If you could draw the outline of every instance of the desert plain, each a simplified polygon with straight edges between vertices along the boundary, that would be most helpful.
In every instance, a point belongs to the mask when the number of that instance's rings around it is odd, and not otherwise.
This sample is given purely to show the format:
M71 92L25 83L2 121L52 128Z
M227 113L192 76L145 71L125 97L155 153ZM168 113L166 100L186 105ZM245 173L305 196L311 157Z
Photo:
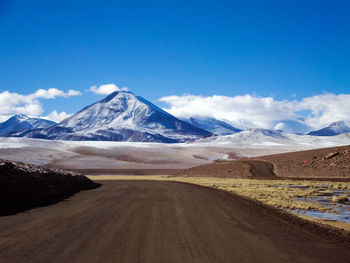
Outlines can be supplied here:
M111 143L107 142L75 142L9 138L0 138L0 157L15 162L31 163L30 169L43 169L47 171L82 173L100 186L70 194L50 204L36 204L0 217L0 262L312 262L349 262L350 236L349 207L350 177L349 146L329 145L325 141L316 146L306 145L256 145L204 144Z

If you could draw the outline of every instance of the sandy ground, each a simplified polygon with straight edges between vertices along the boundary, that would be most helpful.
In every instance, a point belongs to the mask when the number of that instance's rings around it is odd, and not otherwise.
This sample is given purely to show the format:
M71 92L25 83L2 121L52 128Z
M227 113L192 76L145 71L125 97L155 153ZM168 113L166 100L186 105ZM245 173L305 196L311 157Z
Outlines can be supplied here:
M54 141L24 138L0 138L0 158L16 161L20 161L40 165L46 165L51 168L57 168L71 170L83 170L88 174L94 174L100 170L102 174L110 173L111 170L138 170L137 174L155 169L168 170L184 169L210 163L214 160L223 160L234 159L244 157L254 157L269 154L280 153L313 148L318 146L304 145L240 145L233 143L201 143L185 144L136 143L124 142ZM159 174L163 172L155 172L155 174ZM119 172L116 174L123 174L123 172Z
M14 216L0 217L0 262L147 262L309 262L349 262L349 239L333 231L326 231L318 226L270 208L228 193L213 189L181 183L145 181L102 181L102 187L76 194L67 200L54 205L35 209Z

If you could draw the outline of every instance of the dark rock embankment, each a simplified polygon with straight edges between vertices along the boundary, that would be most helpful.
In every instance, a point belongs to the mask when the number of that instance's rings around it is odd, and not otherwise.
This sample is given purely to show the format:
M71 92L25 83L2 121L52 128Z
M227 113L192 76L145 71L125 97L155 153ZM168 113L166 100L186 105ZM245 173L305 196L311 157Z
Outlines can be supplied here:
M64 199L79 191L96 188L100 185L92 181L83 175L81 174L59 170L52 170L41 167L18 162L12 162L0 159L0 215L10 215L32 208L52 204Z

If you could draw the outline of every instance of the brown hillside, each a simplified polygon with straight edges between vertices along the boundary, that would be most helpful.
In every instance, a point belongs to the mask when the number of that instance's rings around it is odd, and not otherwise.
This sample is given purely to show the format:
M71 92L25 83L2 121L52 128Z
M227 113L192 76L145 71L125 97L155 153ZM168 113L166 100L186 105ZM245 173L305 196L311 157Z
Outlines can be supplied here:
M238 178L253 178L257 177L262 178L311 178L329 178L350 179L350 146L343 146L339 147L326 148L288 153L262 156L257 158L249 158L226 162L215 162L211 164L199 166L182 171L179 175L190 176L207 176Z

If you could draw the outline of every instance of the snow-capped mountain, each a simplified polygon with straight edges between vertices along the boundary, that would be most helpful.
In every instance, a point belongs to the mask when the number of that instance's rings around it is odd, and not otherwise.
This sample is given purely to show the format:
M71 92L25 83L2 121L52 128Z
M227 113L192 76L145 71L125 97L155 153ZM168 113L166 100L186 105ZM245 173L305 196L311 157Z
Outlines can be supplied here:
M222 135L226 135L236 133L241 131L243 130L238 129L223 121L215 119L216 118L204 117L199 116L197 117L192 117L185 119L181 119L199 128L212 132L213 134Z
M256 145L262 144L266 145L271 144L271 145L284 144L290 142L290 138L286 134L281 131L262 129L249 129L251 130L242 131L234 134L221 136L216 136L216 135L196 140L196 142L207 143L234 143L238 145L245 145L243 144Z
M339 121L331 123L329 126L328 126L319 130L313 131L308 133L308 135L321 136L332 136L336 135L350 132L350 123L343 121Z
M39 129L46 128L52 126L56 124L55 122L44 119L38 118L32 118L25 115L14 115L14 116L10 118L6 121L2 123L0 123L0 136L9 136L19 132L23 132L32 129Z
M232 147L245 147L249 148L254 147L271 147L275 146L279 147L288 146L301 146L305 148L326 147L341 145L345 145L350 143L350 133L342 134L335 136L322 137L309 135L302 135L291 133L286 133L282 131L275 130L257 129L252 129L230 135L220 136L212 136L196 140L195 143L207 143L213 145L224 145L228 144L233 146Z
M178 142L183 142L211 135L211 133L196 127L188 123L178 119L159 108L140 96L135 96L131 91L116 91L109 95L105 98L83 109L74 115L47 129L37 130L24 134L25 137L52 139L75 140L89 140L122 141L165 142L169 143Z

